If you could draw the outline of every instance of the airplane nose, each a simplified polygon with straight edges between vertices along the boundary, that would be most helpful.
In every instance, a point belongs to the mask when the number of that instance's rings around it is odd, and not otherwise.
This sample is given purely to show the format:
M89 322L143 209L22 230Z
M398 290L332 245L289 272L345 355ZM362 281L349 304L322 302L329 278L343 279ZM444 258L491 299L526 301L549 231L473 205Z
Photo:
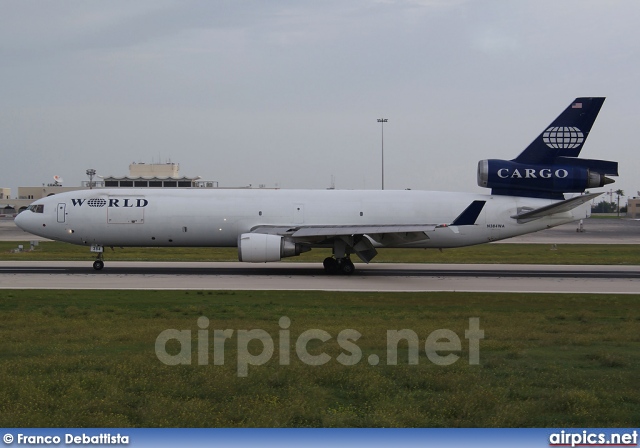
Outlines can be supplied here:
M14 219L15 225L24 231L31 233L32 224L29 218L31 213L30 211L23 211L18 214Z
M26 212L21 212L14 218L14 222L16 225L17 226L23 230L25 230L23 226L24 226L24 222L25 220L24 213Z

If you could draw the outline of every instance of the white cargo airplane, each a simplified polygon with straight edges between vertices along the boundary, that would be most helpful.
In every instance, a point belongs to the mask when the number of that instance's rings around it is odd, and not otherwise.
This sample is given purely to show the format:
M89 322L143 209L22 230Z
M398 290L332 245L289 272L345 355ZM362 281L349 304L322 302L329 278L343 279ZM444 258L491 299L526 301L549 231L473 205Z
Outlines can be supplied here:
M492 189L490 195L466 193L405 190L396 191L304 190L108 188L69 192L37 200L16 218L16 224L25 231L47 238L90 247L98 255L92 267L98 271L104 267L102 248L111 246L126 247L238 247L239 259L245 262L272 262L320 247L333 249L333 257L324 259L324 268L329 273L351 274L355 269L350 257L353 253L365 262L371 261L380 247L409 248L449 248L480 244L526 234L588 217L590 213L588 201L602 193L579 195L566 200L563 193L582 193L587 188L596 188L612 182L606 175L617 175L617 162L577 158L605 98L578 98L514 160L482 160L478 166L478 184Z

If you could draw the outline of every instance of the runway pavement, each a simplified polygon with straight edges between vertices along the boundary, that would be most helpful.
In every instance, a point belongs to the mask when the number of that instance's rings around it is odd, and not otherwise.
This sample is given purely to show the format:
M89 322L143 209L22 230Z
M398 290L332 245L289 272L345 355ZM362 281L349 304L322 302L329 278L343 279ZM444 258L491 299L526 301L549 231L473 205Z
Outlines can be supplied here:
M632 266L465 265L407 264L383 264L358 265L354 276L333 276L325 274L320 264L296 263L247 264L238 263L109 262L103 271L95 272L89 262L0 262L0 289L125 289L170 290L174 289L257 290L387 291L433 291L607 293L640 294L640 267Z

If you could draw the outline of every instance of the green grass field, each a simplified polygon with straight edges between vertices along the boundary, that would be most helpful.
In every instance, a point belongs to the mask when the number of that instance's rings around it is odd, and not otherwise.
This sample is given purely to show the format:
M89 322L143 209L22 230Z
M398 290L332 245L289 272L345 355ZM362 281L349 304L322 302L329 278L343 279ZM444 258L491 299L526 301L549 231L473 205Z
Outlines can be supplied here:
M0 427L191 427L241 426L246 427L462 427L583 427L636 426L640 412L640 357L640 296L553 294L265 292L188 291L29 291L1 290L0 295ZM237 377L238 330L264 329L275 342L275 353L267 364L249 367L248 377ZM192 364L171 366L161 363L154 352L155 340L163 330L173 329L192 331ZM463 342L459 360L450 366L433 365L424 352L425 339L432 331L443 328L453 330ZM400 344L398 365L386 365L386 330L412 329L420 337L419 365L408 365L407 344ZM308 329L323 329L333 337L325 343L314 340L308 344L311 354L327 353L331 359L326 365L309 366L297 359L295 345L297 337ZM356 343L363 353L362 360L354 366L343 366L336 359L344 351L335 339L343 329L355 329L363 335ZM472 317L478 317L486 338L480 341L480 365L469 365L468 341L463 337ZM209 365L198 365L198 317L209 317ZM289 317L291 365L279 365L279 318ZM224 365L213 365L213 330L235 330L225 346ZM372 367L366 360L371 353L380 356L380 364ZM249 349L254 356L261 352L262 344L256 341ZM178 353L179 345L173 341L166 345L170 354Z
M640 245L558 245L553 251L551 245L539 244L485 244L466 248L446 249L441 252L433 249L424 250L416 249L381 249L373 262L439 263L494 263L517 264L527 263L540 264L585 264L640 265ZM237 248L114 248L114 250L107 248L104 253L106 262L119 260L126 261L237 261ZM86 247L56 242L42 242L34 251L12 252L21 243L28 249L30 243L0 242L0 260L30 261L41 260L85 260L89 263L95 258ZM326 257L331 255L329 250L316 249L296 257L287 258L282 261L307 262L321 262Z

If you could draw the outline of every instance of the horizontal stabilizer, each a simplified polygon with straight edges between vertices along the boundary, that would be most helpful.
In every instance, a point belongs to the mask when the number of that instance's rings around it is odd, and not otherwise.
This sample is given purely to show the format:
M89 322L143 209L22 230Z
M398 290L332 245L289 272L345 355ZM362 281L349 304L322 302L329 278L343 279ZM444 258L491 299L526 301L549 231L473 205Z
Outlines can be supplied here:
M608 175L618 176L618 162L602 160L573 158L569 157L557 157L554 161L554 165L577 166L583 167L595 172Z
M475 200L457 217L451 225L454 226L471 225L475 225L477 219L487 201Z
M583 195L532 210L525 211L516 215L510 217L514 219L517 219L519 223L522 223L531 221L555 214L569 211L581 205L602 194L603 193L593 193L589 194Z

